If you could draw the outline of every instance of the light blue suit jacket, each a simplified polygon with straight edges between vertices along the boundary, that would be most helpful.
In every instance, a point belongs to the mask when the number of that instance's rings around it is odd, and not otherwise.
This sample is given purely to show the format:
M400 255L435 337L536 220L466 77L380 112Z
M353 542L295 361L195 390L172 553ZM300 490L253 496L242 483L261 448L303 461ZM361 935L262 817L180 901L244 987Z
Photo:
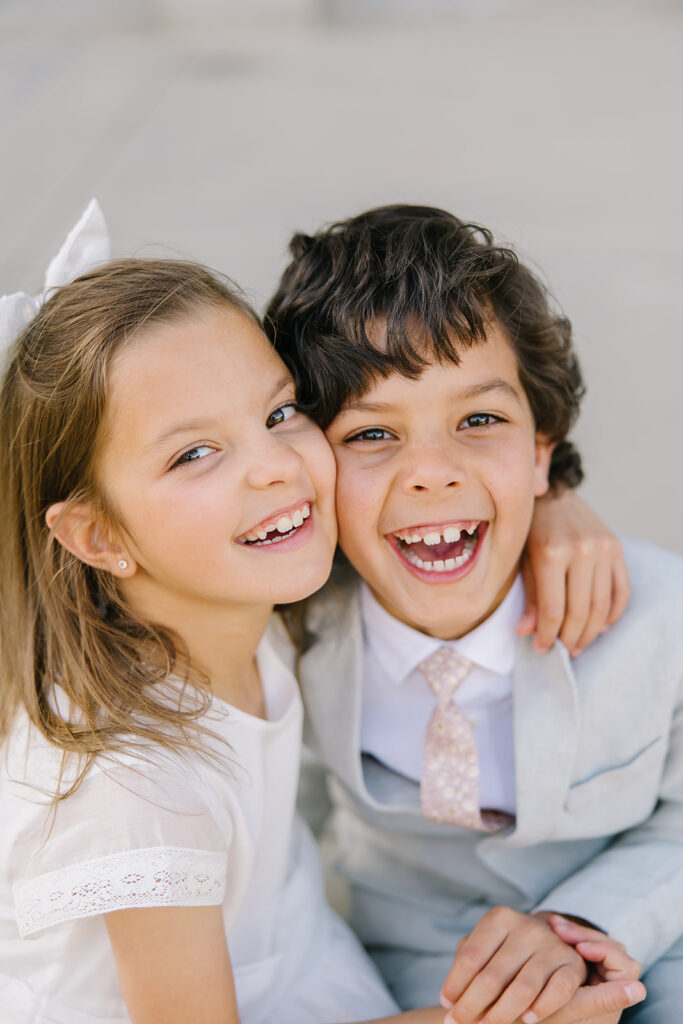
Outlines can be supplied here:
M370 948L412 950L417 954L453 954L455 942L490 905L502 903L526 910L543 907L588 918L620 941L647 967L683 933L683 559L641 541L624 543L633 590L631 601L621 621L572 662L560 643L546 656L535 655L530 641L520 641L514 675L514 723L517 823L500 834L486 835L424 819L420 813L418 786L360 754L360 734L363 640L358 581L349 571L334 580L310 602L307 617L307 640L299 667L307 714L306 743L332 774L337 866L351 883L352 923Z

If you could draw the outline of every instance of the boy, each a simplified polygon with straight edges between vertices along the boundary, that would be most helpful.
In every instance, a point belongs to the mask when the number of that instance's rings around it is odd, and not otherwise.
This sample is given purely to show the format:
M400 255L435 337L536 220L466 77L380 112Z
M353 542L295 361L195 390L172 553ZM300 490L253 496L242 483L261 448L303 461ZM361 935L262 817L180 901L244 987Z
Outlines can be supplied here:
M351 565L312 604L306 622L307 646L300 662L311 746L330 768L337 866L350 883L352 922L404 1007L428 1003L448 972L455 946L461 944L443 992L456 1024L507 1024L523 1012L530 1023L564 1003L577 987L577 969L550 941L549 911L561 912L610 934L644 963L650 995L643 1006L626 1012L624 1022L679 1024L683 969L683 650L679 636L683 610L683 560L643 543L626 547L634 595L623 619L571 664L561 644L543 658L513 630L525 601L518 569L536 495L580 479L580 457L566 439L583 390L567 321L552 314L544 289L510 251L494 245L490 233L430 207L385 207L293 242L291 263L267 312L275 342L297 379L302 401L324 427L337 457L340 544ZM576 929L568 938L595 934Z

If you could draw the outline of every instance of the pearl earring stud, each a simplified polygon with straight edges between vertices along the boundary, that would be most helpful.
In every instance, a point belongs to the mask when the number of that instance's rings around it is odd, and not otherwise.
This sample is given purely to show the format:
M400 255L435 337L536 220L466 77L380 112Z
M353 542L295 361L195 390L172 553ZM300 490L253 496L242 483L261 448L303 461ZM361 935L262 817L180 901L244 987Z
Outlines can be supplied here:
M128 563L126 560L122 559L118 561L118 567L122 570L124 570L128 568Z

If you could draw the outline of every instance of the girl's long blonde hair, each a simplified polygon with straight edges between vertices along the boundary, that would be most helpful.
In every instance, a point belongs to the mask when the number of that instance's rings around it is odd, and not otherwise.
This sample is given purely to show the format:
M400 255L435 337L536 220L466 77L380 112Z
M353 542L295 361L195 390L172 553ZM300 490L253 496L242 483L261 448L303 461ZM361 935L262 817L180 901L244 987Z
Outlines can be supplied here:
M106 501L97 485L95 470L107 401L109 368L113 358L144 326L186 318L209 306L237 309L258 323L258 317L230 284L202 266L180 261L128 259L112 262L56 291L17 341L0 395L0 737L8 733L19 707L24 706L32 723L66 755L78 755L77 779L59 798L75 790L96 754L153 742L181 750L197 746L202 730L198 720L208 701L208 691L188 684L198 682L176 638L162 627L136 619L126 606L111 574L89 567L59 544L45 523L45 512L55 502L93 502L107 515ZM166 682L172 673L185 681L180 698L171 702ZM56 683L68 700L68 711L53 700Z

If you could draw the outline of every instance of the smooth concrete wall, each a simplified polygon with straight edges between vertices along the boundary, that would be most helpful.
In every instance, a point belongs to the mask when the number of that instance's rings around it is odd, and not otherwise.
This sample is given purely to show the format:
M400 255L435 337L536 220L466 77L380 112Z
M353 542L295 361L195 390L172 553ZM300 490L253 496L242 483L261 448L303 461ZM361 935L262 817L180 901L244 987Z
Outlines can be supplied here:
M407 201L440 205L491 226L537 266L572 319L589 389L576 437L585 455L587 479L583 492L613 526L683 552L681 278L683 229L681 103L683 92L683 8L679 2L455 3L445 12L363 12L338 4L334 19L324 19L321 4L289 13L264 9L258 24L231 18L226 6L216 16L178 19L160 0L100 9L107 22L97 23L79 0L58 3L0 1L0 102L3 148L0 176L0 284L3 290L39 286L42 272L66 230L92 195L98 195L107 215L118 254L167 252L193 256L232 274L261 303L275 286L289 235L384 202ZM139 17L157 4L154 18Z

